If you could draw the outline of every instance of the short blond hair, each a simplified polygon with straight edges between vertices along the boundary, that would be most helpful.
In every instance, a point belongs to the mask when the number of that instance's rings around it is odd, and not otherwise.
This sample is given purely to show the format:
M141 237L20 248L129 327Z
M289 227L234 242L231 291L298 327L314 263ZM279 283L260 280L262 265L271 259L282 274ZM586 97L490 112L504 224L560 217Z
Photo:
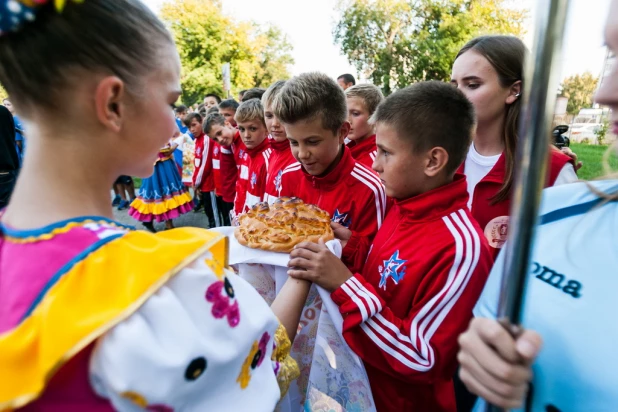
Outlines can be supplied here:
M366 107L368 111L370 117L375 112L379 104L384 101L384 97L380 89L376 86L372 84L359 84L348 88L345 92L347 98L359 98L363 100Z
M242 123L252 121L258 119L265 125L264 118L264 110L260 99L254 98L241 103L236 111L234 118L237 123Z
M272 102L272 109L275 116L283 123L292 124L302 121L310 121L320 117L324 129L329 130L336 134L347 119L347 108L345 94L336 81L324 74L316 72L305 73L288 80Z
M280 80L272 84L265 92L262 96L261 102L264 108L271 107L273 101L276 95L280 92L284 85L285 85L286 81Z

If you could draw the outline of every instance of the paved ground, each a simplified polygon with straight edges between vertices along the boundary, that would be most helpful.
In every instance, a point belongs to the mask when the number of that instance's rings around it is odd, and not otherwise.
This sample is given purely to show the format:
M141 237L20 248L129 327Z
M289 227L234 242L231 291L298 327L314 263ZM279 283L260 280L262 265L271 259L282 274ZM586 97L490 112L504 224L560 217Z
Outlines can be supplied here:
M208 228L208 220L203 210L197 213L193 212L193 211L179 217L178 219L174 220L174 225L177 227L195 227ZM145 230L141 223L130 217L127 210L119 211L114 206L114 218L119 222L133 226L139 229ZM165 227L165 223L155 223L154 225L157 230L163 230Z

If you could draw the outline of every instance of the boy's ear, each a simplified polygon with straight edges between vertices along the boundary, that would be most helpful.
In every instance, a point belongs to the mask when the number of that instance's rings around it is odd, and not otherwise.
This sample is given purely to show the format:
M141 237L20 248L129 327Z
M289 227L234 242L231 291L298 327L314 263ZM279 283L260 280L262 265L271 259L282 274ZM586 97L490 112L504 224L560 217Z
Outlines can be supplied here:
M427 152L426 157L425 168L425 172L426 176L430 177L434 177L441 173L446 167L448 163L449 159L448 152L444 148L440 147L434 147Z
M345 140L345 139L348 135L351 127L350 123L347 121L345 121L339 130L339 134L338 138L339 140L339 144L344 144Z

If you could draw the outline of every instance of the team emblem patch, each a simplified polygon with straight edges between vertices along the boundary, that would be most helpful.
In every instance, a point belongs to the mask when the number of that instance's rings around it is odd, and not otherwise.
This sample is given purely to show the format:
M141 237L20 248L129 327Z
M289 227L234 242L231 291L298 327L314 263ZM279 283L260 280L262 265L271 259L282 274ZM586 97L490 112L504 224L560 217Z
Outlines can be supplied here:
M257 177L255 172L253 172L250 179L251 187L254 188L257 182Z
M281 189L282 175L283 171L281 169L276 176L274 180L275 189L279 192Z
M380 265L378 268L381 278L379 283L379 287L386 290L387 285L387 281L390 277L396 285L404 278L406 273L405 269L406 260L400 259L399 256L399 251L397 250L392 255L389 260L383 261L383 265Z
M332 222L340 224L348 229L351 223L351 219L349 217L349 213L342 213L337 209L334 213L334 214L331 220Z

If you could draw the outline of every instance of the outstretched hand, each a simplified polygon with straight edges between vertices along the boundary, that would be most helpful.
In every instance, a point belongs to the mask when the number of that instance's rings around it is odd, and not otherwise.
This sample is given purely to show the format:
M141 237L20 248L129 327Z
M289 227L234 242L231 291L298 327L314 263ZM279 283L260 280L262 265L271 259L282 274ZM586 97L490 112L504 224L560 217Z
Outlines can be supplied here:
M289 268L288 273L292 278L306 280L316 284L321 287L330 292L335 290L353 276L341 260L328 249L322 239L318 243L304 242L296 245L294 249L290 254Z

